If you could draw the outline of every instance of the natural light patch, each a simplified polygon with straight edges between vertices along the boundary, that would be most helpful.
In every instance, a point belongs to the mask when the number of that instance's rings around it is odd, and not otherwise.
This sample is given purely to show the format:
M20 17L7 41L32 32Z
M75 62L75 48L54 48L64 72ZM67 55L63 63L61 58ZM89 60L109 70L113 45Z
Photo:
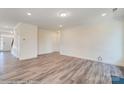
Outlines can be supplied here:
M8 35L2 34L1 37L11 38L15 37L12 35Z
M1 36L0 41L0 50L3 50L3 38Z

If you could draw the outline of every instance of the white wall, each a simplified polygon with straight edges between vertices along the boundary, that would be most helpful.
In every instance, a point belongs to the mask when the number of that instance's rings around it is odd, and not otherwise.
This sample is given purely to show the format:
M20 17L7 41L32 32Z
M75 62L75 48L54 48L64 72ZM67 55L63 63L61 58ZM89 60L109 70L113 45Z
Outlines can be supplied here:
M46 30L40 29L38 31L38 53L39 55L42 54L54 52L59 50L58 39L58 35L57 31Z
M37 26L29 24L20 23L16 28L15 31L15 40L14 45L12 50L12 54L14 55L21 60L33 58L37 57L37 44L38 46L37 41L37 33L38 35L37 30Z
M84 25L80 26L71 28L62 30L61 33L61 40L60 53L64 55L72 56L76 57L89 59L98 61L98 57L100 56L104 59L100 62L109 63L107 64L112 64L124 66L124 62L121 62L121 61L123 58L123 52L124 46L123 41L124 33L123 35L124 30L122 27L122 23L118 21L112 19L110 20L105 20L97 23L97 22L95 23L83 26Z
M123 31L122 36L123 36L122 40L122 44L123 46L122 45L123 49L122 51L123 59L122 57L121 61L119 65L122 66L124 66L124 21L122 25L123 25Z
M29 24L23 24L18 28L21 29L20 34L21 35L20 38L20 59L28 59L37 57L37 26Z

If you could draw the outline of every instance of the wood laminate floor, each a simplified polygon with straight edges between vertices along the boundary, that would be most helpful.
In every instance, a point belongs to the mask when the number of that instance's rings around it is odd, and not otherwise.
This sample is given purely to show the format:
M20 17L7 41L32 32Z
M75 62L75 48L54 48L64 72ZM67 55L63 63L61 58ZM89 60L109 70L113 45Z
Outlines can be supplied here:
M35 59L26 60L24 61L20 61L13 57L10 53L6 52L4 53L0 52L0 83L33 83L52 84L110 84L112 83L111 76L111 75L123 77L122 68L116 66L93 61L80 59L78 58L70 57L62 55L61 55L58 53L54 53L46 54L42 55Z

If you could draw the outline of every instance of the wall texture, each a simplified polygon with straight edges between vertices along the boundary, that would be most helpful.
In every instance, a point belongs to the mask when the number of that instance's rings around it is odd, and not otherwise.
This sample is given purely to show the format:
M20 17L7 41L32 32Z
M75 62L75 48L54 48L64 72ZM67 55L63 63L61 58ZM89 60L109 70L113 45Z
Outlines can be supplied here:
M112 20L107 20L99 22L98 22L91 24L83 26L74 27L69 29L63 29L61 32L60 49L60 53L64 55L72 56L76 57L89 59L98 61L98 58L100 55L102 58L102 60L99 60L100 62L109 63L107 64L122 65L120 66L124 65L124 62L122 62L123 56L123 50L124 46L123 41L123 33L124 29L122 27L122 23L118 21L111 19Z
M57 31L53 31L40 29L38 31L38 54L41 55L39 54L50 53L56 51L60 50L59 49L58 40L57 42L58 38L58 34Z

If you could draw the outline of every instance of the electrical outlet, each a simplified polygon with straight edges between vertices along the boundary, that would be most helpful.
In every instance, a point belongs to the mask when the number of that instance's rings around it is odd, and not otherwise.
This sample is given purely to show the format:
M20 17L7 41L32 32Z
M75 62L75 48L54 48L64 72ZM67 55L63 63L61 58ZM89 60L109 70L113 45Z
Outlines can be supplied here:
M103 60L102 56L98 56L98 61L102 61Z

